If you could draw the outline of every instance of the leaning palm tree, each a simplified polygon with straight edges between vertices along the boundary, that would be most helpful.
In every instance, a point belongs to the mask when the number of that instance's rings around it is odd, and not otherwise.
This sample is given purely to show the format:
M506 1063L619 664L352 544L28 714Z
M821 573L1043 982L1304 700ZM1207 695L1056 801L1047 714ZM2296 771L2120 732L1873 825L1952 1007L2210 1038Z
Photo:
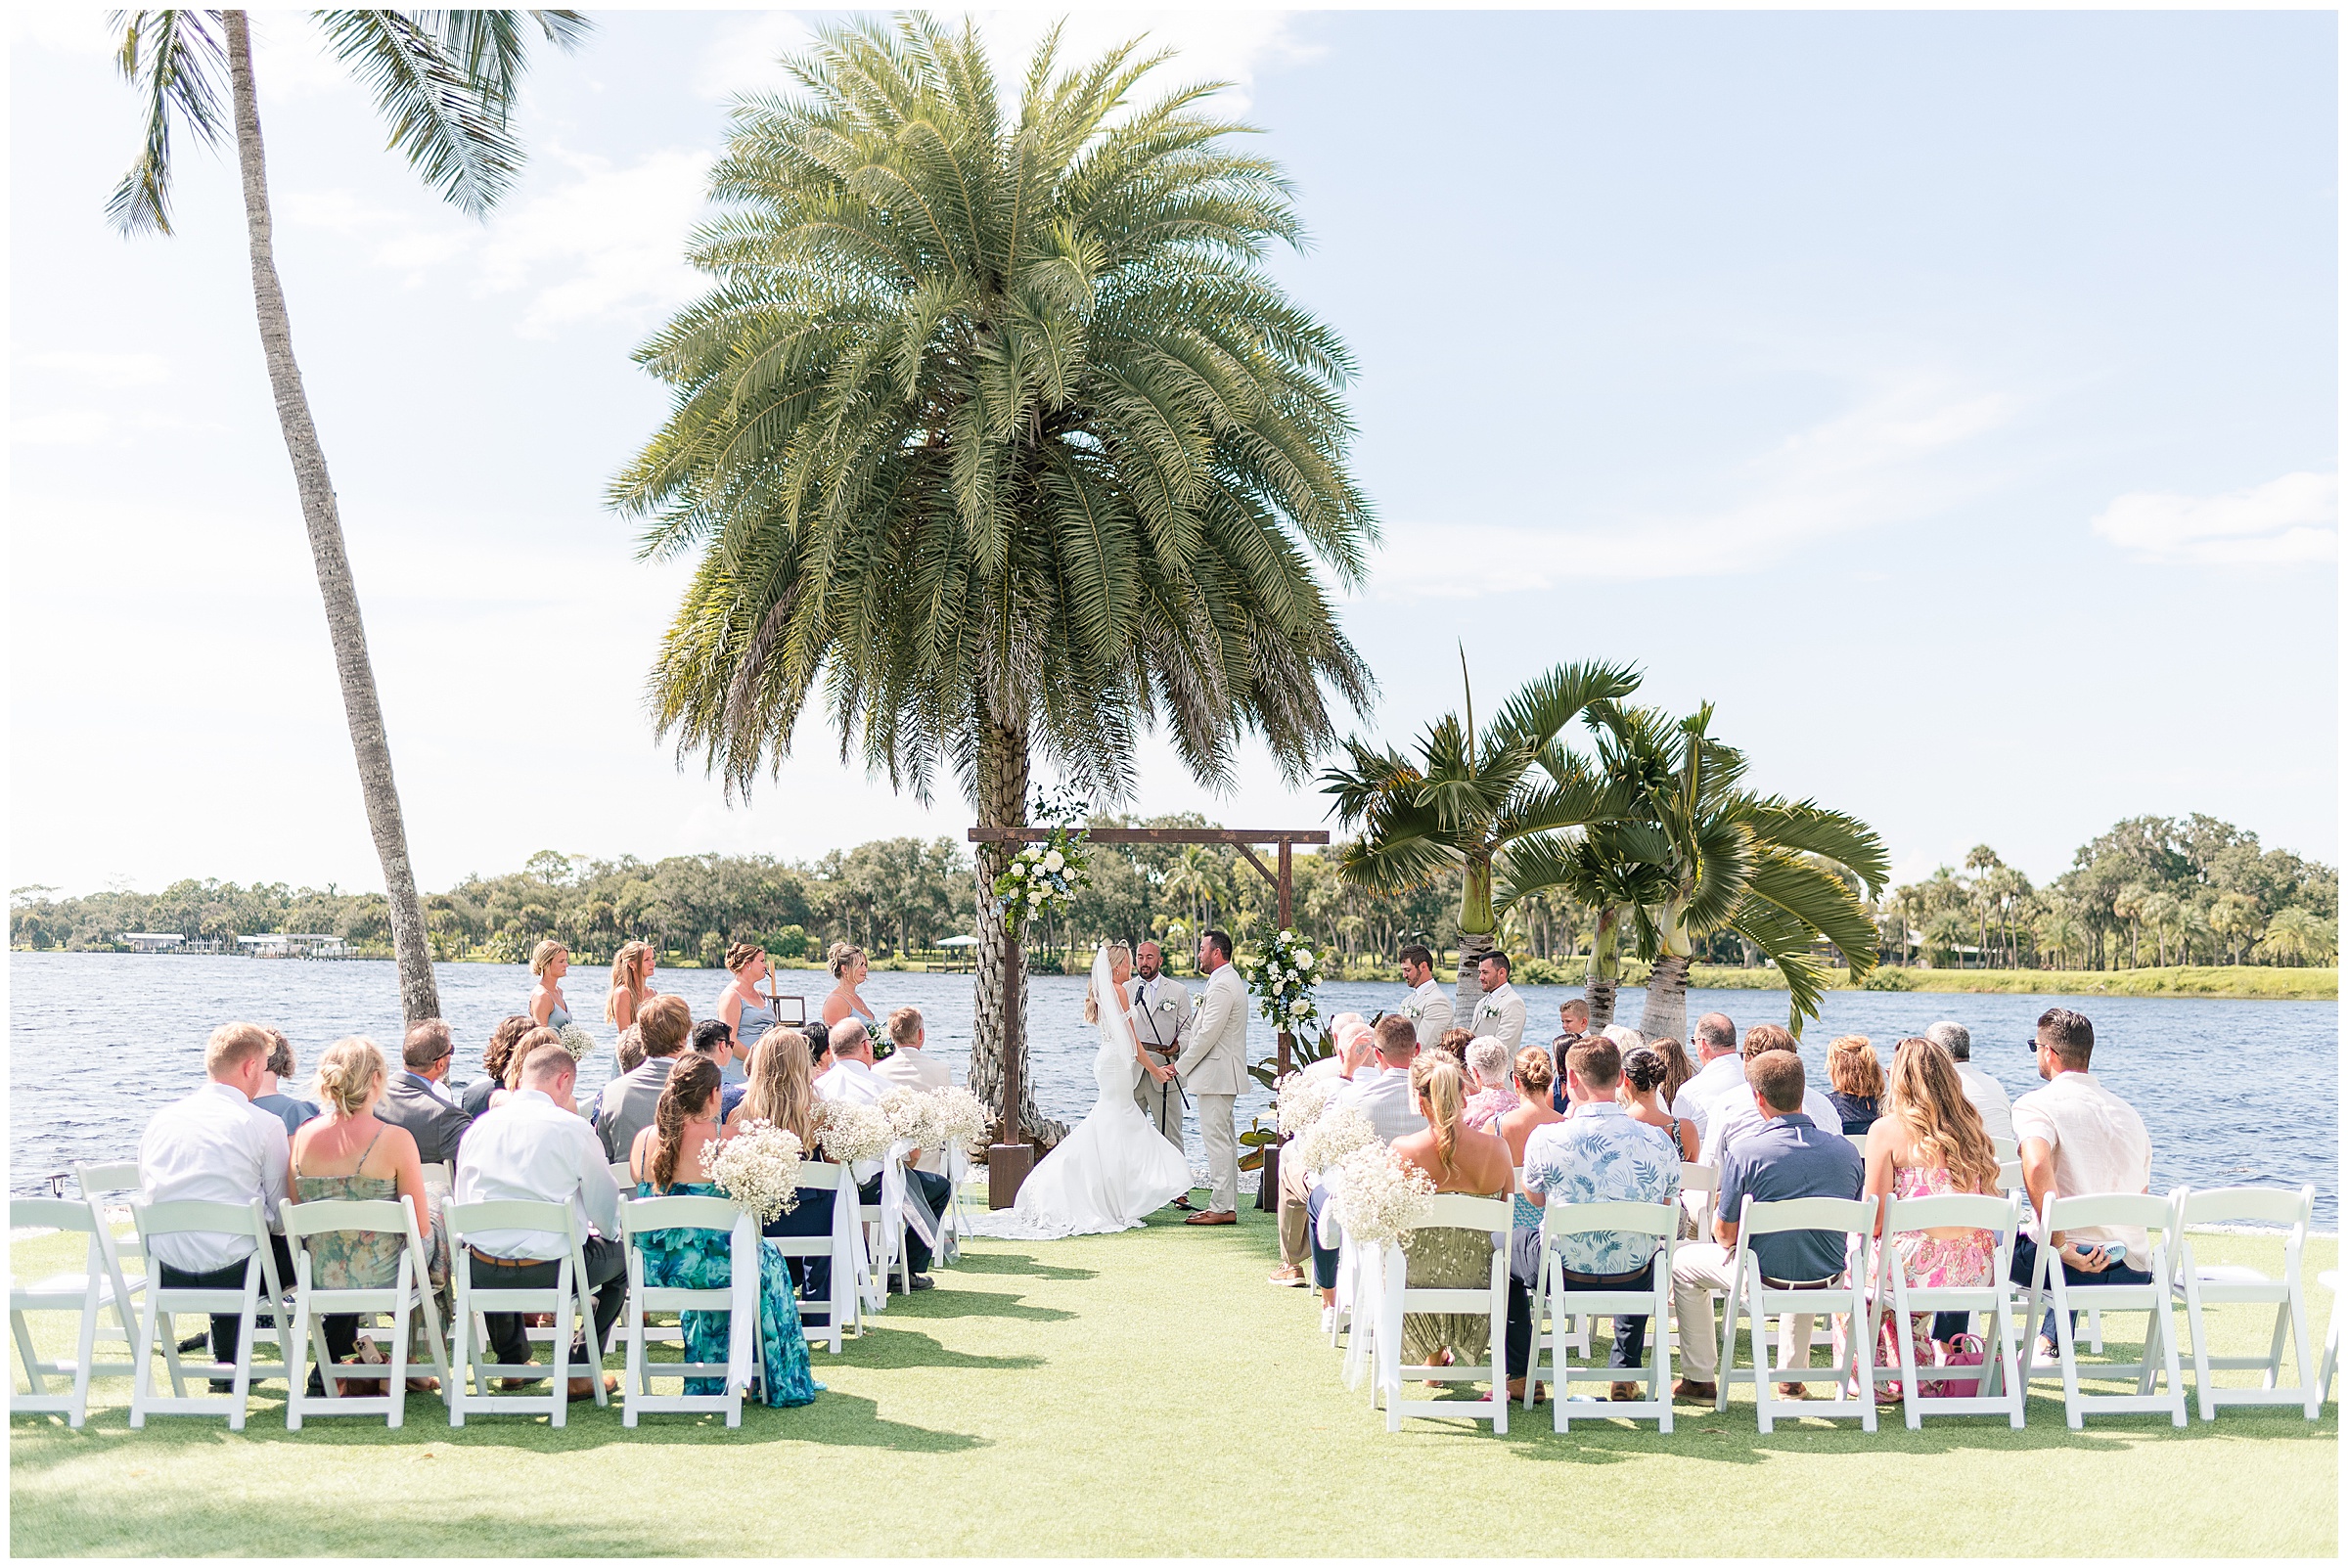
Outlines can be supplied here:
M140 93L145 117L141 151L109 202L108 214L120 232L169 234L174 126L212 146L233 126L245 206L254 305L283 438L288 446L327 619L367 815L385 881L404 1018L411 1024L439 1014L429 941L415 884L383 716L334 489L294 351L288 310L276 264L248 13L169 10L116 13L118 68ZM522 156L507 125L526 58L527 21L562 48L573 48L589 24L568 11L313 12L329 49L368 86L398 149L431 188L470 215L484 217L519 170Z
M1020 827L1037 756L1100 800L1130 786L1137 735L1165 721L1178 753L1200 782L1227 784L1241 740L1258 734L1292 780L1333 737L1325 685L1362 711L1374 690L1366 665L1340 632L1317 567L1346 585L1361 580L1375 521L1345 464L1352 429L1339 396L1353 364L1336 335L1288 300L1261 266L1269 248L1303 239L1281 169L1232 145L1247 127L1206 112L1216 83L1135 101L1142 80L1167 58L1128 43L1080 67L1062 68L1056 30L1036 48L1009 118L975 30L910 16L830 28L785 67L797 92L740 100L710 192L725 211L696 234L690 257L716 285L652 338L637 357L673 390L672 414L610 490L615 508L648 520L648 556L700 555L650 682L655 722L737 793L785 763L801 711L819 693L848 756L926 801L946 771L971 798L982 829ZM978 987L971 1087L991 1098L1022 1041L1018 935L990 894L1011 848L978 844ZM1022 1072L1021 1125L1037 1125Z
M1470 1016L1482 990L1477 964L1494 948L1496 874L1517 847L1604 819L1610 811L1603 783L1558 738L1592 706L1635 691L1640 676L1631 667L1593 662L1560 664L1513 694L1479 738L1463 653L1465 715L1448 714L1421 735L1414 757L1356 739L1346 742L1350 762L1324 771L1322 788L1335 799L1334 812L1357 834L1338 855L1339 874L1349 882L1384 894L1400 894L1422 886L1456 865L1464 871L1457 998L1459 1016Z

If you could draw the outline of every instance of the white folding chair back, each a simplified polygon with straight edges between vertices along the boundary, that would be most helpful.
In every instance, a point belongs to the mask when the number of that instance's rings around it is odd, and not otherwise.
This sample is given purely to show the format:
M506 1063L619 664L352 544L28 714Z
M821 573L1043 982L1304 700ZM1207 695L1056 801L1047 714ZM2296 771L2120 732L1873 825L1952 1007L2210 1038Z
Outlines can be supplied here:
M1997 1185L1999 1191L2010 1193L2026 1191L2019 1159L2005 1159L2000 1162L1998 1168Z
M425 1341L446 1402L452 1382L413 1200L404 1194L395 1200L330 1200L286 1203L281 1212L295 1273L294 1329L289 1345L291 1367L287 1412L288 1430L300 1430L305 1415L384 1414L389 1430L403 1426L411 1320L421 1315ZM389 1233L402 1242L393 1280L380 1286L328 1289L317 1283L313 1236L344 1232ZM329 1315L391 1315L387 1362L337 1367L325 1343L323 1319ZM313 1349L317 1354L326 1392L315 1397L306 1393L305 1358ZM341 1382L383 1378L384 1393L373 1396L340 1395ZM362 1324L361 1338L383 1340L383 1332Z
M886 1299L892 1288L912 1294L910 1250L905 1243L907 1224L901 1212L889 1213L885 1200L892 1188L888 1167L894 1167L902 1177L902 1165L893 1149L882 1160L884 1167L880 1192L883 1201L868 1204L857 1201L857 1214L864 1231L865 1254L874 1290L865 1303L877 1312L885 1310ZM850 1182L843 1188L853 1196L859 1189Z
M1713 1165L1683 1161L1680 1168L1681 1180L1680 1202L1702 1237L1710 1236L1709 1222L1719 1186L1719 1169Z
M2339 1273L2335 1270L2320 1272L2318 1281L2332 1294L2332 1305L2324 1351L2317 1380L2319 1401L2327 1400L2338 1364L2340 1333L2339 1309Z
M500 1200L448 1205L443 1216L450 1241L453 1288L454 1345L447 1390L451 1426L462 1427L468 1413L545 1413L556 1428L565 1426L568 1377L575 1374L589 1378L597 1405L609 1405L598 1355L576 1365L569 1361L574 1324L587 1343L594 1344L592 1290L588 1283L580 1231L574 1207L568 1202ZM555 1285L514 1289L475 1284L469 1238L479 1232L536 1231L564 1240ZM491 1313L552 1313L552 1329L527 1331L533 1340L543 1334L550 1347L550 1365L502 1364L482 1359L490 1355L484 1314ZM492 1377L547 1378L548 1394L499 1395L490 1392Z
M2300 1405L2307 1419L2317 1419L2324 1397L2311 1336L2302 1272L2304 1245L2311 1227L2315 1188L2308 1185L2298 1189L2236 1187L2202 1190L2181 1189L2173 1196L2177 1213L2174 1290L2186 1303L2199 1413L2204 1421L2214 1420L2217 1406ZM2279 1279L2247 1266L2198 1264L2189 1227L2236 1224L2258 1222L2285 1226L2283 1266ZM2275 1315L2268 1353L2263 1356L2220 1356L2209 1353L2206 1310L2221 1305L2271 1305ZM2212 1371L2251 1369L2264 1373L2258 1388L2215 1387ZM2291 1386L2280 1382L2286 1333L2291 1338L2299 1381Z
M2002 1163L2009 1161L2018 1161L2018 1143L2016 1140L1997 1137L1992 1135L1990 1139L1995 1158Z
M636 1185L636 1179L632 1173L630 1160L625 1159L610 1162L610 1172L615 1184L623 1195L633 1195Z
M851 1326L861 1334L855 1279L854 1227L858 1224L853 1184L844 1181L842 1167L829 1162L806 1160L799 1165L799 1187L833 1192L833 1226L829 1234L766 1237L786 1257L829 1262L828 1295L821 1304L829 1320L821 1328L805 1323L805 1312L819 1304L811 1300L801 1302L802 1331L810 1344L824 1344L832 1355L839 1354L843 1335ZM849 1200L845 1201L837 1194L844 1190Z
M2051 1198L2037 1228L2039 1242L2027 1317L2031 1324L2040 1321L2042 1300L2052 1300L2057 1338L2057 1367L2063 1386L2067 1426L2078 1431L2090 1413L2167 1412L2179 1428L2188 1422L2170 1304L2172 1281L2169 1245L2176 1221L2172 1199L2145 1194L2085 1194ZM2142 1227L2149 1237L2148 1284L2070 1284L2053 1237L2084 1227ZM2147 1316L2141 1362L2125 1365L2096 1365L2092 1372L2102 1377L2135 1376L2138 1386L2134 1395L2088 1395L2081 1390L2072 1311L2142 1312ZM2034 1330L2023 1355L2026 1381L2050 1374L2036 1370ZM2166 1369L2166 1393L2154 1392L2156 1374Z
M248 1205L189 1199L131 1206L142 1249L152 1265L134 1367L129 1426L139 1430L153 1414L226 1415L232 1432L244 1430L249 1385L256 1379L289 1376L287 1366L255 1366L254 1342L266 1336L288 1356L287 1320L261 1198L255 1197ZM153 1245L156 1237L183 1233L249 1235L253 1243L240 1287L164 1288ZM234 1364L183 1364L178 1351L174 1314L236 1315L239 1319L238 1353ZM190 1396L185 1381L190 1374L232 1381L228 1396ZM153 1351L162 1352L174 1392L168 1399L153 1393ZM263 1330L259 1321L265 1313L271 1325Z
M1453 1229L1483 1232L1495 1237L1488 1281L1473 1288L1412 1287L1406 1283L1407 1254L1397 1241L1383 1246L1382 1288L1377 1299L1374 1358L1373 1404L1383 1398L1387 1431L1398 1431L1405 1414L1492 1420L1496 1434L1507 1431L1508 1406L1505 1366L1508 1283L1508 1237L1513 1223L1509 1201L1459 1194L1436 1194L1425 1218L1415 1230ZM1488 1360L1478 1366L1402 1366L1400 1361L1404 1315L1413 1312L1488 1314ZM1404 1400L1401 1390L1405 1375L1417 1382L1487 1381L1488 1396L1476 1401Z
M1584 1416L1658 1419L1660 1433L1672 1432L1668 1338L1664 1328L1671 1316L1672 1265L1681 1209L1676 1202L1650 1204L1623 1201L1550 1204L1544 1211L1540 1259L1530 1306L1535 1338L1525 1377L1525 1409L1531 1409L1536 1387L1544 1379L1554 1382L1552 1404L1555 1431L1567 1432L1573 1381L1648 1383L1647 1400L1611 1403ZM1633 1375L1629 1369L1572 1363L1559 1343L1546 1364L1542 1361L1540 1329L1546 1313L1558 1319L1578 1314L1586 1324L1601 1317L1645 1316L1652 1331L1653 1348L1643 1375ZM1561 1237L1597 1232L1625 1232L1656 1238L1651 1283L1646 1287L1578 1284L1568 1281L1558 1244ZM1588 1358L1599 1336L1590 1332L1582 1353Z
M750 1216L728 1198L692 1194L640 1197L621 1205L620 1226L627 1254L629 1297L624 1317L627 1356L622 1379L623 1426L634 1428L643 1412L723 1412L728 1428L740 1426L744 1386L757 1368L758 1231ZM696 1288L648 1284L640 1236L646 1232L696 1228L729 1233L730 1284L722 1288ZM645 1319L647 1311L716 1312L729 1314L728 1357L723 1363L650 1363ZM723 1378L721 1394L655 1394L651 1386L653 1377ZM743 1311L745 1282L748 1308Z
M1871 1359L1887 1310L1898 1325L1899 1366L1905 1425L1919 1431L1923 1415L2004 1414L2014 1431L2025 1426L2026 1383L2022 1380L2009 1275L2022 1206L2015 1195L1946 1194L1913 1198L1887 1197L1880 1243L1876 1247L1876 1283L1866 1334ZM1914 1286L1907 1281L1894 1237L1901 1233L1962 1226L1992 1232L1993 1252L1987 1281L1973 1286ZM1986 1313L1991 1332L1979 1368L1920 1368L1916 1361L1911 1328L1917 1314L1942 1312ZM1926 1375L1937 1381L1974 1384L1970 1395L1924 1397L1919 1383Z
M98 1341L121 1344L126 1359L136 1334L137 1300L142 1296L146 1283L145 1262L139 1248L135 1228L128 1224L128 1207L140 1191L140 1175L136 1160L106 1162L82 1162L73 1167L81 1196L91 1201L102 1225L103 1248L116 1282L123 1291L113 1322L102 1320L97 1330ZM111 1208L121 1210L120 1219L109 1212ZM138 1263L135 1268L124 1261L125 1255ZM112 1375L101 1366L96 1375Z
M1737 1240L1716 1389L1716 1412L1726 1411L1729 1387L1738 1374L1735 1359L1739 1314L1750 1315L1753 1360L1747 1375L1754 1386L1758 1430L1769 1434L1777 1417L1860 1418L1864 1431L1876 1431L1872 1373L1872 1348L1855 1332L1844 1334L1844 1352L1829 1368L1816 1369L1807 1365L1772 1366L1770 1319L1842 1313L1853 1326L1864 1322L1875 1202L1820 1196L1759 1203L1748 1193L1744 1198ZM1839 1232L1845 1238L1845 1269L1824 1285L1771 1284L1751 1244L1755 1237L1800 1231ZM1775 1393L1778 1382L1807 1384L1831 1380L1835 1397L1827 1401L1783 1399ZM1854 1381L1859 1386L1855 1400L1848 1390Z
M12 1283L10 1295L12 1329L28 1387L24 1394L10 1390L10 1413L65 1413L69 1427L79 1428L86 1418L89 1383L95 1375L131 1377L136 1369L130 1359L97 1365L94 1352L104 1329L101 1321L110 1307L121 1328L118 1336L126 1345L133 1342L133 1307L113 1251L111 1233L97 1202L91 1199L11 1198L11 1231L36 1227L86 1235L84 1271L51 1276L23 1285ZM44 1359L37 1350L25 1313L70 1312L76 1316L75 1349L69 1358ZM52 1393L49 1378L68 1380L68 1392Z

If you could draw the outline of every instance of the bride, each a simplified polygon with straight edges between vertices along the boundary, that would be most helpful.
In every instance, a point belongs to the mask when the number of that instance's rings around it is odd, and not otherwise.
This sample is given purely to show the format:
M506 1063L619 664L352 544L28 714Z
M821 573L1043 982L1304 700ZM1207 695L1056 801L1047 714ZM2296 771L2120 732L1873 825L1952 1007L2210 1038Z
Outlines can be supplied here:
M1186 1156L1149 1122L1133 1097L1138 1074L1146 1070L1163 1081L1174 1069L1155 1067L1142 1056L1129 1022L1126 985L1131 972L1131 951L1124 942L1103 942L1096 957L1085 1004L1085 1018L1098 1026L1102 1040L1093 1064L1099 1098L1087 1116L1027 1177L1014 1209L986 1216L971 1227L972 1232L1017 1239L1045 1239L1140 1228L1147 1216L1189 1190L1192 1181Z

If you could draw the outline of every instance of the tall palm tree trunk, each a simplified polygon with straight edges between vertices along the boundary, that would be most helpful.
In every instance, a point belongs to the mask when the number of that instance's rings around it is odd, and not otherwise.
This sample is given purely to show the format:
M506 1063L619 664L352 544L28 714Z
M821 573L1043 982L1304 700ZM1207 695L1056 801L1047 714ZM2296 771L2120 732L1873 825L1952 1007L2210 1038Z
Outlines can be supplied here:
M1669 1038L1686 1043L1688 975L1691 963L1690 958L1666 954L1655 961L1647 989L1640 1029L1648 1042Z
M1019 847L1010 843L980 843L976 855L976 995L968 1088L990 1106L1001 1107L1006 1061L1018 1063L1018 1127L1001 1129L998 1136L1011 1142L1033 1133L1038 1124L1022 1031L1027 987L1021 950L1008 912L998 906L992 887ZM980 827L1007 829L1024 826L1030 767L1026 733L1019 726L991 719L982 723L977 786Z
M370 827L385 880L404 1019L409 1025L439 1015L436 987L357 595L345 550L333 487L293 349L289 315L273 255L272 226L246 12L223 12L256 315L280 424L293 465L324 606Z

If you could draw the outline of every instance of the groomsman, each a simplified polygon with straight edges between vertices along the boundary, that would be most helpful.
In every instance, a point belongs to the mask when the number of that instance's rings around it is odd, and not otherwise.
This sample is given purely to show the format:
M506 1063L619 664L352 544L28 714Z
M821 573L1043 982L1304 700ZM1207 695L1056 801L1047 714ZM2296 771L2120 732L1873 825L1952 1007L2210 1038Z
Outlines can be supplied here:
M1193 1000L1186 987L1163 973L1163 952L1158 942L1144 941L1135 949L1135 976L1128 981L1128 999L1137 1042L1153 1065L1164 1066L1175 1062L1193 1015ZM1178 1150L1183 1147L1184 1093L1173 1080L1161 1083L1148 1074L1138 1075L1134 1096L1144 1114ZM1190 1208L1187 1198L1177 1200L1176 1207Z
M1439 1042L1443 1033L1453 1026L1454 1008L1452 1000L1433 979L1433 956L1425 945L1410 944L1401 949L1400 958L1403 982L1412 988L1397 1010L1413 1022L1421 1049L1429 1049Z
M1526 1018L1525 1004L1510 983L1511 963L1506 952L1496 951L1486 954L1479 963L1479 976L1484 992L1475 1008L1472 1032L1476 1035L1497 1037L1513 1058L1522 1040Z

